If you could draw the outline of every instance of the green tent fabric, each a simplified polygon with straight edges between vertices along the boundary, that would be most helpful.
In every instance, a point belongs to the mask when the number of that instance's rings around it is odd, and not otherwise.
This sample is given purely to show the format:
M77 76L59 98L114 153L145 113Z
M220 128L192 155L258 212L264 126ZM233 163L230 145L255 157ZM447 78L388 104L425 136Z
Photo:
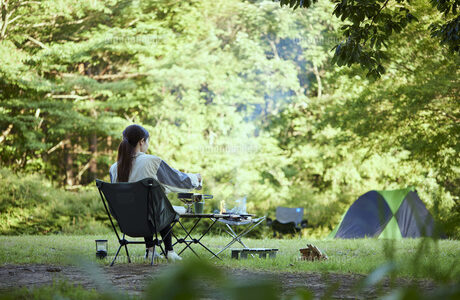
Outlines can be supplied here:
M410 188L396 190L392 190L388 191L389 190L376 191L384 197L391 210L395 215L405 197L410 191L415 191L415 187L408 187Z
M339 228L339 226L336 226L334 230L330 233L326 239L332 239L335 235ZM342 222L346 214L345 212L341 217L340 220L339 225Z
M370 191L362 195L354 202L343 216L339 224L331 233L327 238L361 238L370 237L388 239L400 239L409 237L414 238L424 236L433 236L435 232L434 227L434 220L419 197L414 187L395 190Z
M385 228L378 237L380 239L402 239L401 230L400 232L399 227L396 218L393 216L386 226L385 227Z

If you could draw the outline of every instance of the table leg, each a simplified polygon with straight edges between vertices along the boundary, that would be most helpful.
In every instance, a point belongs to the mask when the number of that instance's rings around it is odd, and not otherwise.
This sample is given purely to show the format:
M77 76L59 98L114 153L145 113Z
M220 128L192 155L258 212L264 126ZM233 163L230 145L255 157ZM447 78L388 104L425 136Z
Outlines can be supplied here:
M203 244L201 243L201 239L207 234L214 225L215 224L217 220L213 220L213 221L206 231L205 231L197 241L200 245L213 255L212 257L216 257L219 259L221 258L219 257L212 251Z
M246 246L241 239L231 227L229 224L226 224L226 225L232 233L232 234L227 231L226 232L233 237L233 239L225 248L221 250L221 252L229 247L234 243L237 241L246 249L248 249L250 248ZM258 225L257 223L256 225L252 227L246 232L250 232L252 229L253 228ZM246 235L245 230L244 228L243 231L239 234L244 234L240 236L243 236L245 233ZM254 254L250 253L251 256L255 258ZM250 227L250 225L246 227L246 230L249 226Z
M239 242L244 246L242 247L248 248L247 246L242 243L242 242L238 237L238 236L231 228L227 223L226 225L230 230L231 232L224 230L232 237L232 241L227 244L224 248L219 251L216 255L218 255L222 252L227 249L237 241Z
M185 243L186 245L178 254L178 255L182 254L188 247L198 258L198 255L193 249L190 245L195 242L191 235L192 231L194 230L201 219L197 219L191 229L188 232L187 230L183 224L182 224L179 219L179 223L183 230L185 231L186 235L183 239L177 239L178 238L174 235L175 239L176 237L176 242L173 245L173 246L177 244L178 243ZM185 240L189 237L190 237L191 241L189 241Z
M232 233L232 234L227 231L227 233L228 233L237 241L245 248L248 249L248 248L241 240L241 239L231 227L230 225L226 224L226 225ZM244 230L243 231L244 233Z
M185 231L186 235L183 239L178 239L173 233L173 235L176 240L176 241L173 245L173 246L177 244L178 243L185 243L186 245L178 254L182 254L188 247L198 258L199 256L198 255L191 246L192 243L198 244L200 245L209 252L215 257L220 258L212 251L201 242L201 239L209 232L216 222L216 220L214 220L204 233L197 239L193 238L191 234L195 229L197 225L201 219L197 219L197 220L191 229L188 231L183 224L179 221L179 223L183 230ZM190 238L190 241L185 239Z
M215 255L219 254L230 247L234 243L238 241L244 248L248 249L248 248L241 240L241 238L251 231L257 226L265 220L265 217L262 217L260 220L254 223L250 223L245 227L241 233L237 235L230 225L226 224L226 226L230 229L231 233L226 230L225 231L233 238L231 242L230 242L222 249ZM253 257L255 255L251 254L252 258Z

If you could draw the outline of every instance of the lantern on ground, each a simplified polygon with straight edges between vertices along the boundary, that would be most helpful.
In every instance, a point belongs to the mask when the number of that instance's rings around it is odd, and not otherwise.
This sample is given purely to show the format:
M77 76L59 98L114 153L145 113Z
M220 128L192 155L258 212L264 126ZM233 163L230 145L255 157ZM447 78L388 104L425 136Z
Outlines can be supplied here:
M107 240L95 240L96 244L96 257L100 259L102 259L106 257L107 256L108 242Z

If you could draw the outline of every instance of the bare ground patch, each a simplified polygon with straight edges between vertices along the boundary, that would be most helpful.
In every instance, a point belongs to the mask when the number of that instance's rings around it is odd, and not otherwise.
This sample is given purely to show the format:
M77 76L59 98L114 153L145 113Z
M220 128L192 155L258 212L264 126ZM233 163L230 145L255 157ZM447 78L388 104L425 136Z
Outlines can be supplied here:
M272 272L241 269L224 268L226 274L233 278L246 279L271 279L279 283L283 294L287 295L292 293L299 288L309 289L316 297L320 297L329 291L331 286L336 286L331 297L345 299L352 299L361 298L366 299L375 297L381 292L372 288L356 294L354 287L363 277L362 275L350 274L333 274L310 273ZM37 264L29 264L25 265L4 265L0 267L0 290L8 290L24 286L30 288L37 286L51 284L55 280L66 280L72 283L81 285L86 288L98 288L97 284L85 271L73 266L60 266ZM112 267L105 266L101 268L106 278L115 287L130 294L141 294L145 287L147 282L156 278L172 266L165 264L160 264L153 266L146 264L117 264ZM404 279L397 279L396 286L404 286L416 283L422 291L429 291L435 288L434 282L426 280L411 281ZM384 292L390 291L389 282L387 279L381 287Z

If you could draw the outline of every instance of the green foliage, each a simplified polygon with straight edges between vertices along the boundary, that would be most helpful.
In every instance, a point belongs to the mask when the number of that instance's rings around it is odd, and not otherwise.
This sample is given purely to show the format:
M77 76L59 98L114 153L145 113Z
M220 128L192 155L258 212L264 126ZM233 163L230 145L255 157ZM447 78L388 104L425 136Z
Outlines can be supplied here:
M389 40L392 62L386 75L376 82L365 80L359 71L342 69L324 81L333 93L316 100L298 101L291 103L278 116L273 116L268 128L276 137L279 147L287 152L286 163L279 166L281 170L289 170L286 176L289 193L288 199L297 199L303 195L309 195L308 208L310 218L316 225L328 225L332 213L336 223L339 217L360 194L373 189L394 189L400 187L415 186L422 198L437 220L445 224L448 235L458 237L459 207L458 174L459 131L458 120L460 112L458 105L458 56L440 55L444 50L438 45L432 42L427 32L415 24L410 24L401 38ZM417 14L430 15L430 6L414 1ZM438 70L434 77L431 70Z
M0 169L0 188L2 192L0 198L0 234L5 235L28 234L69 233L84 232L107 232L108 221L97 193L93 188L77 192L67 191L54 187L50 182L35 175L18 176L5 169Z
M45 285L38 287L32 288L24 287L21 289L11 291L3 292L0 298L2 300L25 299L45 300L50 299L65 299L74 300L99 299L114 299L108 295L102 294L94 290L89 290L84 288L80 286L76 286L71 283L67 281L61 280L63 281L56 281L51 285Z
M437 43L421 25L446 20L438 13L458 14L452 1L439 2L437 10L423 1L402 2L330 1L281 1L292 6L299 5L309 9L285 9L270 1L92 1L42 1L8 1L2 12L10 15L0 41L0 165L20 174L17 185L29 185L27 174L39 174L57 186L65 186L82 192L56 192L53 198L66 197L65 203L49 197L31 208L14 206L15 198L4 200L6 214L1 232L39 232L70 231L64 224L83 223L102 219L97 197L92 198L94 177L108 180L108 168L116 159L116 150L124 126L134 123L142 124L148 129L152 138L150 153L161 157L173 166L187 172L200 172L204 179L204 192L216 196L205 205L208 210L218 209L220 200L230 201L247 195L248 211L273 217L276 206L303 206L310 226L308 233L318 236L332 230L353 200L369 190L415 186L437 220L447 225L448 236L458 237L460 221L458 151L458 59ZM372 74L381 74L384 66L386 73L375 83L351 63L359 60L372 70ZM64 218L60 221L44 219L53 212L47 203L52 203ZM32 231L24 220L33 213L41 216ZM333 54L330 50L345 35L349 37ZM81 196L95 205L77 206ZM351 68L337 67L332 57L344 65L350 64ZM43 198L36 189L31 196L34 200ZM330 17L336 3L335 12L345 20ZM419 23L414 23L412 15L417 16Z
M460 5L460 1L456 0L449 1L437 0L430 0L430 3L443 15L446 20L445 22L433 22L430 26L432 37L440 38L440 43L448 46L449 50L453 53L456 54L460 53L460 44L459 40L460 32L460 16L458 10Z
M447 45L452 54L456 55L460 53L460 40L459 36L460 26L460 16L457 8L460 4L459 0L430 0L431 6L439 12L434 18L432 13L416 14L417 7L409 1L402 0L390 1L386 0L372 1L359 1L333 0L335 7L332 14L346 23L341 27L343 40L334 46L335 51L333 60L338 66L358 64L364 69L368 71L366 77L377 79L385 72L384 63L392 59L387 50L391 49L388 45L389 41L404 30L412 22L420 22L416 15L423 16L430 15L430 24L431 36L439 39L441 45ZM309 8L313 2L301 0L281 0L280 5L288 5L294 9L299 7ZM393 45L393 51L400 49Z

